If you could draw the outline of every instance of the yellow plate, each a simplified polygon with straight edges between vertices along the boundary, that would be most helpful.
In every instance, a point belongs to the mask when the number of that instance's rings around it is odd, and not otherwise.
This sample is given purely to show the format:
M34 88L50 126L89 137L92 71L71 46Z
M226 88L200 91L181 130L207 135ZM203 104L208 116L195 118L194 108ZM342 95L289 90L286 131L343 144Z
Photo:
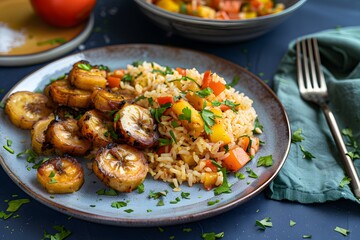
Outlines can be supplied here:
M34 64L53 59L66 53L74 49L90 35L93 26L94 20L93 14L88 21L71 28L59 28L51 26L44 22L34 11L29 0L0 0L0 66L16 66Z

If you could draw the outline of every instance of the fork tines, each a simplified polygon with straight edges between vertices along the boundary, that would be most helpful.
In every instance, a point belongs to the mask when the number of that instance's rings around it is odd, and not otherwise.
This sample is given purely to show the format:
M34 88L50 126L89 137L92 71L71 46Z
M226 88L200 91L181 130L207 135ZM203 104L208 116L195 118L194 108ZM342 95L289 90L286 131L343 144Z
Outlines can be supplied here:
M327 90L325 80L321 68L321 64L318 46L316 38L310 38L301 40L296 43L297 60L298 76L298 81L300 92L302 93L305 91L313 91L325 93Z

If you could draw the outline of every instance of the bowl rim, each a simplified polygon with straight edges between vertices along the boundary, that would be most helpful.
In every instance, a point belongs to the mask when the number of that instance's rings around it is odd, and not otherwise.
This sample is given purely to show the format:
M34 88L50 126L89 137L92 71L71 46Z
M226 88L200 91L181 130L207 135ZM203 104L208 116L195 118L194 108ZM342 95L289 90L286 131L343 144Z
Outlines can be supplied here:
M161 15L161 16L186 23L194 24L198 24L212 26L218 26L222 27L232 25L239 25L254 24L260 22L264 20L278 18L288 14L292 12L304 4L308 0L298 0L296 3L280 12L264 16L262 16L250 19L234 20L224 20L206 19L183 14L175 13L162 9L153 4L150 3L145 0L135 0L136 3L144 9L151 11L152 13Z

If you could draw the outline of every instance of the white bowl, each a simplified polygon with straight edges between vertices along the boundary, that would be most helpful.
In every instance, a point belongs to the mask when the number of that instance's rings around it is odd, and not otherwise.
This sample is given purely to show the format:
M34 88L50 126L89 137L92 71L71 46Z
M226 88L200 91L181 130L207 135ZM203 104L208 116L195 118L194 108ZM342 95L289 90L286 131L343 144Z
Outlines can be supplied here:
M297 9L307 1L305 0L282 0L276 1L285 5L285 9L279 13L258 17L253 19L239 20L219 20L205 19L167 11L160 8L155 5L150 3L145 0L134 0L138 5L145 15L155 22L158 26L165 30L191 39L209 42L230 42L243 41L255 38L271 30L282 22Z

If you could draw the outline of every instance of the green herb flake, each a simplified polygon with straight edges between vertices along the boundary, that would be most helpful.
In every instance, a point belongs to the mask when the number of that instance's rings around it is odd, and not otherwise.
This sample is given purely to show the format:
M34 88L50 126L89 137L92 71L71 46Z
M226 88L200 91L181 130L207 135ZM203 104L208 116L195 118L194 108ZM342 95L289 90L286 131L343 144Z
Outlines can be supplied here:
M165 232L165 229L161 227L158 227L159 232Z
M150 97L151 98L147 98L149 105L152 107L154 103L153 99Z
M97 206L95 205L88 205L93 208Z
M135 67L138 67L143 64L143 61L141 61L137 60L139 61L135 61L131 64Z
M3 148L9 152L9 153L14 154L15 152L13 149L6 145L3 145Z
M150 191L150 193L148 197L148 198L152 199L150 198L155 199L160 199L158 198L163 197L167 195L168 191L166 189L165 191L153 192L155 191Z
M184 107L186 108L182 109L182 114L179 115L179 119L181 120L185 120L189 122L190 124L191 122L191 109L187 108L189 107Z
M163 200L161 198L156 205L157 206L164 206L165 205Z
M172 139L160 138L158 139L159 145L160 146L165 146L172 145Z
M251 169L252 168L246 167L246 172L247 172L249 177L257 179L255 178L258 178L258 175Z
M204 122L204 129L207 134L211 134L212 132L210 128L215 124L215 118L220 116L216 116L212 111L205 109L205 105L204 107L201 111L200 114Z
M138 185L137 190L138 193L143 193L145 189L145 187L143 183L142 183Z
M214 189L214 193L215 195L219 195L223 193L231 193L231 185L228 183L227 178L226 169L224 168L222 168L220 169L223 174L223 181L222 185L219 186Z
M183 228L182 231L185 232L192 232L192 228Z
M174 133L171 129L169 132L172 139L176 144L177 142L177 141Z
M337 226L336 227L334 230L335 231L343 235L343 236L347 236L350 232L351 231Z
M344 188L345 186L350 184L351 180L352 179L346 176L344 176L344 177L341 181L339 185L341 188Z
M262 156L258 159L257 166L258 167L263 166L268 167L273 165L273 162L272 155L268 155L266 156Z
M240 79L240 77L238 76L234 76L231 83L227 84L226 85L227 90L228 89L235 86L236 85L237 85Z
M268 227L272 227L273 225L271 221L271 218L267 217L268 218L265 218L261 220L256 220L256 224L261 230L265 230Z
M44 230L44 234L43 239L60 240L62 240L68 237L71 233L72 232L68 230L63 226L53 226L54 229L58 232L53 235L50 234L45 231Z
M112 196L118 196L118 192L116 190L109 188L111 189L101 189L96 192L98 196L99 195Z
M181 197L184 199L190 199L190 193L188 192L181 192Z
M13 142L11 141L13 140L7 139L7 146L10 147L11 147Z
M204 233L202 234L202 238L205 240L211 240L220 239L224 237L224 232L217 233L217 234L214 232L210 232L208 233Z
M299 145L301 151L304 155L303 154L303 158L310 160L316 157L314 156L310 153L311 152L306 151L302 145Z
M121 81L128 82L132 82L133 80L132 76L129 74L128 73L124 74L124 75L121 80Z
M303 235L302 238L305 239L311 239L312 237L312 235Z
M171 120L171 126L174 128L179 127L179 123L177 121L173 120L172 122Z
M292 227L296 225L296 222L292 220L291 219L289 225L290 223L290 227Z
M220 201L221 200L217 199L213 201L209 201L208 200L207 205L210 206L214 205Z
M61 38L56 38L52 39L43 41L37 43L38 46L49 45L47 44L53 45L58 44L62 44L68 41L65 40L67 39Z
M116 202L112 202L111 205L112 208L116 208L118 209L124 207L128 206L127 205L127 203L123 201L114 201Z
M304 137L302 135L302 130L303 129L299 128L292 134L291 138L291 142L293 143L300 142L304 140Z
M76 65L81 69L85 70L86 71L90 71L92 68L91 64L87 63L80 63Z
M24 154L26 157L26 161L30 163L35 163L37 158L38 158L38 156L32 149L28 149L23 152L17 154L16 156L18 157L22 157Z
M244 176L246 175L240 172L236 172L238 173L235 173L235 177L236 177L241 180L245 179L246 176Z
M140 96L136 98L135 97L134 103L144 99L148 99L144 96L142 95Z
M125 209L124 212L130 213L134 211L133 209Z
M206 98L207 97L213 93L213 90L211 88L207 87L208 88L205 88L201 90L195 92L196 95L202 98Z

